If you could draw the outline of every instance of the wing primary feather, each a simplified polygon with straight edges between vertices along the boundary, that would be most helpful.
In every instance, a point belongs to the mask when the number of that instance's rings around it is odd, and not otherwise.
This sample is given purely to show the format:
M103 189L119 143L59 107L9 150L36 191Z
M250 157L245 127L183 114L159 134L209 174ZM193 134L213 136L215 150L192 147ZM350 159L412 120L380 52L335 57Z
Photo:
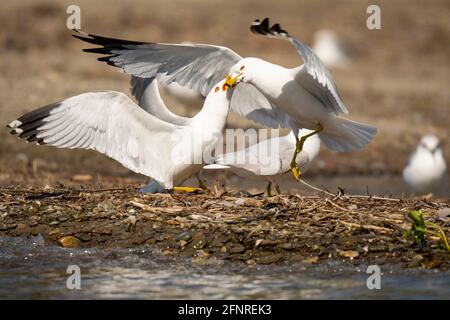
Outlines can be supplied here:
M76 32L80 34L72 34L72 36L88 43L105 46L106 47L118 46L120 47L124 45L136 45L149 44L148 42L134 41L130 40L126 40L114 38L104 37L86 33Z
M269 18L265 17L262 22L258 19L254 20L250 27L250 28L253 33L262 35L267 36L271 36L278 37L276 36L290 37L287 31L281 28L280 24L277 23L270 27Z
M276 38L290 41L303 59L305 68L300 69L299 75L302 76L302 72L307 73L307 77L313 78L314 83L306 81L305 85L309 86L307 90L321 100L328 109L338 115L343 114L348 114L348 111L342 101L341 97L334 81L331 75L322 62L313 51L312 49L300 41L289 35L290 34L279 25L281 24L274 24L271 28L268 17L261 22L260 20L256 20L251 24L250 28L253 33L272 38ZM317 94L315 91L325 89L324 93Z

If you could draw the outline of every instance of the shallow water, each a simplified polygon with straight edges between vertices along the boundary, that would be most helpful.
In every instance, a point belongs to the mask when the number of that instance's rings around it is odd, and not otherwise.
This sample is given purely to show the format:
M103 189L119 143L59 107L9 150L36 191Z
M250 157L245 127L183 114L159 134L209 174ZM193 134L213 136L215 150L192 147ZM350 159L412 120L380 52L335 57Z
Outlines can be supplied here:
M242 263L217 261L208 265L199 266L193 265L189 259L167 257L155 250L149 248L127 249L68 249L45 245L42 237L38 236L31 239L21 238L0 238L0 299L89 299L112 298L157 299L312 299L316 298L331 299L378 299L382 298L415 299L450 299L450 272L423 270L402 270L392 266L381 265L381 290L368 290L366 283L368 275L365 273L367 266L354 266L341 262L333 262L311 266L305 269L302 265L285 265L249 267ZM69 265L78 265L81 270L81 290L68 290L66 283L68 276L66 270Z

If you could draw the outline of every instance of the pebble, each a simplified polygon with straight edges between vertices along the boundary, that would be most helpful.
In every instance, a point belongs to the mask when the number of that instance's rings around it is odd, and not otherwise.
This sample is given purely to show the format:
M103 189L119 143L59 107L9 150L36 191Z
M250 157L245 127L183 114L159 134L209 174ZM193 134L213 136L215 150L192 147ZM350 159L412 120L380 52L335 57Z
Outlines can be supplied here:
M256 260L252 259L250 259L246 261L246 264L250 266L252 266L256 265Z
M235 246L231 248L230 248L229 252L233 254L240 253L241 253L245 252L246 248L244 246L238 245L236 246Z
M183 232L176 237L176 241L182 241L180 240L188 241L192 239L192 235L190 231L187 231Z
M179 243L181 247L185 247L188 243L188 242L184 240L180 240Z
M418 254L411 259L411 261L408 266L411 268L418 267L422 264L421 263L424 259L424 257L422 255Z
M356 258L360 255L359 254L357 251L352 250L349 250L345 251L339 251L339 254L340 256L352 259Z
M318 256L313 256L315 257L312 257L302 260L303 263L312 264L314 264L318 262L319 258Z
M93 179L91 175L87 174L78 174L71 177L74 182L84 182L89 181Z
M132 215L131 215L123 221L123 223L133 225L135 225L137 220L136 216Z
M256 259L256 262L259 264L271 264L277 262L282 259L283 256L280 254L274 254L266 256Z
M73 236L67 236L60 238L58 241L63 247L68 248L78 248L80 245L80 240L77 238Z

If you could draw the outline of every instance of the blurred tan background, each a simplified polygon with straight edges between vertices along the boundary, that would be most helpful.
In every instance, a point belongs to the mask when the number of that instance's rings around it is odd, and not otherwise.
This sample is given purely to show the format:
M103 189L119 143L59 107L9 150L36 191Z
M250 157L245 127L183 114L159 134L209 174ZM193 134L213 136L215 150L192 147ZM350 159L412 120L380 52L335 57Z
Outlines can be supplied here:
M215 44L230 47L242 56L256 56L286 66L294 66L303 63L289 43L255 36L249 30L250 23L256 18L270 17L273 22L278 22L293 35L311 46L314 33L320 29L333 29L349 50L353 61L349 68L331 70L352 119L378 125L379 133L374 142L360 152L335 154L323 148L318 160L308 172L309 176L331 177L353 175L397 177L422 136L427 133L434 133L443 141L446 160L450 159L450 67L450 1L332 1L294 0L265 2L245 0L235 1L151 1L147 0L129 1L20 1L5 0L0 3L0 105L0 118L3 126L27 111L86 91L105 90L117 90L129 94L129 77L116 69L96 61L96 56L80 51L88 46L73 37L66 27L66 7L72 3L81 7L81 26L84 31L99 35L152 42L181 42L186 41ZM100 186L121 183L141 183L147 179L130 172L105 156L98 155L94 152L58 150L50 147L38 147L20 142L4 128L0 132L0 185L42 186L46 184L92 183ZM381 30L367 30L366 25L368 4L378 4L381 8ZM166 103L177 113L192 115L196 110L187 110L169 98ZM231 116L229 125L249 127L253 124ZM93 179L72 178L77 174L89 174Z

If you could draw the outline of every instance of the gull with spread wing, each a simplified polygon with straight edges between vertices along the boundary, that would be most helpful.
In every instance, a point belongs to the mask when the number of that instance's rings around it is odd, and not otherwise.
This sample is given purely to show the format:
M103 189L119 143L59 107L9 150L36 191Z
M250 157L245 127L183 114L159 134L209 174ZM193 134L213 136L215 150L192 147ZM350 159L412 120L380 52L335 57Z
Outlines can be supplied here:
M20 139L39 144L71 149L78 148L95 150L114 159L132 171L152 178L158 183L152 183L143 191L150 192L160 192L172 189L191 191L196 188L174 188L174 184L184 180L200 170L205 163L205 156L210 156L220 140L229 110L231 94L234 88L227 86L222 79L212 88L206 98L202 109L197 115L185 122L176 124L162 120L139 107L123 93L111 91L84 93L50 105L29 112L8 124L12 134L17 134ZM155 83L152 90L147 90L147 104L156 110L167 109L160 97ZM162 191L157 185L164 187Z
M298 180L300 176L300 171L295 161L296 157L301 151L305 140L313 135L318 134L324 144L330 149L343 152L361 148L372 140L378 130L373 126L352 121L340 116L349 114L342 101L334 80L329 72L320 60L309 47L291 36L277 24L270 27L268 17L261 21L255 20L251 26L251 31L257 34L278 39L287 40L292 43L299 53L304 61L303 65L293 68L287 68L256 58L245 58L232 66L227 77L227 84L232 85L240 82L250 84L255 87L282 112L289 118L289 126L293 131L297 140L291 166L294 176ZM305 128L314 130L313 132L298 138L299 128Z

